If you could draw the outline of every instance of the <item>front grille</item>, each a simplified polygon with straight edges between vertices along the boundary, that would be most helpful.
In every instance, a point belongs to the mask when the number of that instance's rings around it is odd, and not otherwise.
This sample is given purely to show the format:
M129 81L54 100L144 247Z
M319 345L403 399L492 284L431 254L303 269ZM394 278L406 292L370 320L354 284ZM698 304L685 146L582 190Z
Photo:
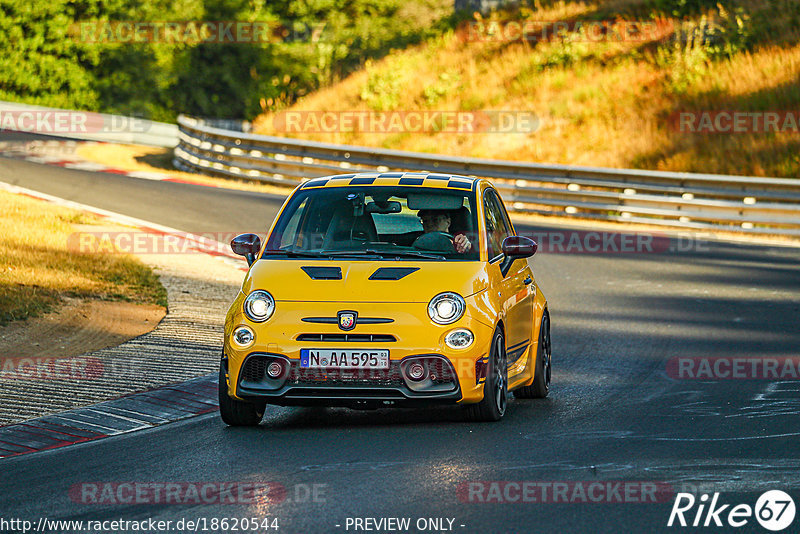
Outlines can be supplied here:
M307 323L326 324L332 324L336 325L339 321L338 316L331 317L305 317L300 320ZM357 324L384 324L393 323L394 319L389 318L369 317L357 317Z
M355 388L350 389L344 388L337 388L333 390L326 388L304 388L291 390L286 395L287 398L301 398L306 399L318 397L319 398L330 398L333 396L344 399L349 398L368 398L383 399L390 398L403 399L404 397L402 393L398 391L389 389Z
M396 342L395 336L383 334L359 334L347 333L319 334L307 333L301 334L297 337L297 341L327 342L359 342L363 343L382 342Z
M291 360L289 370L285 375L285 386L348 386L371 387L394 387L401 388L406 386L401 369L401 362L391 359L389 369L343 369L331 368L327 369L303 368L298 360ZM429 382L437 386L457 383L457 378L451 365L443 359L438 357L422 357L418 360L425 362L428 373ZM266 369L269 363L274 357L267 355L254 355L246 359L241 371L241 381L260 383L266 383L270 381L266 376ZM288 360L279 358L283 363Z
M269 362L269 358L257 357L251 357L246 361L241 370L242 380L257 382L261 381L266 376L266 369Z
M441 358L426 358L428 372L436 377L431 380L436 384L450 383L455 381L455 375L452 367Z
M300 363L295 360L291 364L286 381L286 385L365 385L398 387L404 385L399 363L391 360L389 369L312 369L300 367ZM260 382L265 379L266 368L272 358L268 356L251 356L242 367L241 375L243 381Z
M400 387L405 384L401 374L399 362L391 361L389 369L315 369L301 368L297 362L292 362L292 369L287 383L294 385L306 384L319 385L364 385L379 386Z

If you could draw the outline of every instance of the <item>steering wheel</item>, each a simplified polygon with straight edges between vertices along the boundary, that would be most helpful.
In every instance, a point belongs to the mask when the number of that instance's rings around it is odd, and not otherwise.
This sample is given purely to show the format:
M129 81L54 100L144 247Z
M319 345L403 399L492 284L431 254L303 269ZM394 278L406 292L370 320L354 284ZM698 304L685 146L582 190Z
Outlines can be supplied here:
M429 232L427 233L428 235L439 234L444 236L451 240L455 239L453 238L455 237L451 234L446 232L436 231L432 231L434 232Z
M421 235L416 239L412 245L415 248L423 250L447 253L455 253L454 237L449 233L438 231L433 231Z

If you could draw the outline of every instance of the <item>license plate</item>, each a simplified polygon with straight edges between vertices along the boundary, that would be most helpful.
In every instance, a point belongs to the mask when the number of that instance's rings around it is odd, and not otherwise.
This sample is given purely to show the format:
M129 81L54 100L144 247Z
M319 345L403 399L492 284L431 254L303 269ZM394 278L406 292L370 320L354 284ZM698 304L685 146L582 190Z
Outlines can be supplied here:
M352 369L389 369L389 350L376 349L301 349L301 368L329 368Z

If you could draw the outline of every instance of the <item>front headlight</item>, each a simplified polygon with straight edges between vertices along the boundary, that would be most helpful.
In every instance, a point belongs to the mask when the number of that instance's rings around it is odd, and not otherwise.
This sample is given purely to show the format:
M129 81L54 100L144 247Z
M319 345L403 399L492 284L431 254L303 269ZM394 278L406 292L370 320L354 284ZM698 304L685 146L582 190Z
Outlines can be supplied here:
M272 296L267 291L257 290L250 293L244 302L244 312L247 317L254 322L263 322L271 317L275 309L275 302Z
M462 317L466 308L464 299L456 293L446 292L435 296L430 302L428 306L428 312L431 319L436 323L441 325L445 325L453 323Z

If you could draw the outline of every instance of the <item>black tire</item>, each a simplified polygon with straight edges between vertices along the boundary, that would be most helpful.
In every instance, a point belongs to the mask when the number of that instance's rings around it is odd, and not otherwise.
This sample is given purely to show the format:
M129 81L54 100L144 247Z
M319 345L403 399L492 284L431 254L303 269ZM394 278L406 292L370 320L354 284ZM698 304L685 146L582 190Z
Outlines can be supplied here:
M257 426L261 421L263 417L265 409L265 405L258 405L254 403L237 400L230 397L227 392L227 381L222 363L221 362L219 376L219 400L220 414L223 421L230 426Z
M522 387L514 391L515 398L543 398L547 397L550 387L552 362L551 353L551 346L549 314L545 311L542 320L537 348L536 364L533 383L531 385Z
M495 332L490 350L486 381L484 385L484 397L481 402L467 406L468 417L473 421L480 422L490 422L499 421L505 413L508 399L506 353L503 333L499 330Z

